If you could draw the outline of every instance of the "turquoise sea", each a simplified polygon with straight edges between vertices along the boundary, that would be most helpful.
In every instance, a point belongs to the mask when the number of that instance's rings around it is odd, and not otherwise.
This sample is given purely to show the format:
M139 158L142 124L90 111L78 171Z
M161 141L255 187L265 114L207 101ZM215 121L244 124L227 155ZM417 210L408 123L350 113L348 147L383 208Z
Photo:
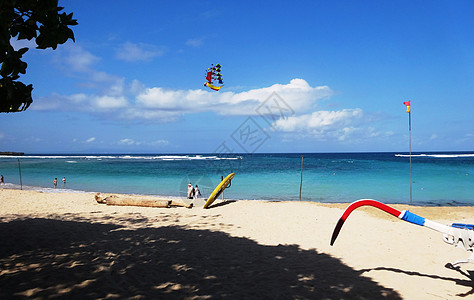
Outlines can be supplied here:
M410 203L410 166L408 153L320 153L288 154L233 154L227 155L205 154L134 154L46 155L0 156L0 174L6 178L2 188L17 188L39 190L50 192L62 192L66 191L138 194L185 197L188 183L198 184L204 197L208 196L220 181L221 177L235 171L235 177L230 188L226 189L224 195L225 199L278 200L298 201L300 197L301 174L302 174L301 199L306 201L325 202L351 202L364 198L374 199L387 203ZM474 205L474 152L412 153L412 203L416 205L443 206ZM53 190L53 179L58 177L58 188ZM61 182L64 176L67 180L65 185Z

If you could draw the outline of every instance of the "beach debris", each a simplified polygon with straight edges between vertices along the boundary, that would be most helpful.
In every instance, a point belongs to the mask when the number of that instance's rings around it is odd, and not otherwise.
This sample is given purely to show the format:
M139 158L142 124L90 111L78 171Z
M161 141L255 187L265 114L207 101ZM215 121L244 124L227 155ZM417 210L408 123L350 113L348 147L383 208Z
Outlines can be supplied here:
M467 259L463 260L459 260L451 264L451 263L446 264L446 266L451 268L456 267L460 264L474 262L474 225L472 224L453 223L448 225L444 225L424 218L417 215L406 210L400 211L378 201L370 199L363 199L351 203L346 209L336 225L333 232L330 243L331 247L333 245L345 221L353 210L362 206L372 206L382 210L392 215L410 223L430 228L431 229L443 233L443 241L448 244L463 248L472 254Z
M213 90L218 91L222 88L224 84L223 81L223 77L221 73L221 69L222 67L219 63L215 65L211 64L211 67L208 68L206 72L206 80L207 80L204 84L204 86L206 86Z
M181 207L192 208L194 204L187 204L182 201L178 199L158 199L139 197L140 196L132 197L126 197L114 195L111 195L105 198L100 195L100 193L95 193L95 199L97 203L102 204L120 206L129 206L152 207L164 208L177 207Z

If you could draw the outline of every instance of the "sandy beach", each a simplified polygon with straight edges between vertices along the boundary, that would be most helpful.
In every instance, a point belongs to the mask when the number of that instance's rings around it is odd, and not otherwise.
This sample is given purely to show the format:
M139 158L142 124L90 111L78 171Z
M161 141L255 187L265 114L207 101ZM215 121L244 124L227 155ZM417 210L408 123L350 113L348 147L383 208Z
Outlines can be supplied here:
M97 203L93 193L48 193L0 189L0 299L27 298L41 299L57 297L84 299L128 298L175 299L468 299L474 296L474 263L462 265L459 269L445 268L446 263L466 258L471 254L464 250L444 243L440 233L404 222L371 208L359 208L347 220L333 247L329 245L332 231L347 204L325 204L302 202L240 201L223 203L218 201L211 209L202 209L203 200L197 200L193 208L178 207L162 208L127 206L113 206ZM394 205L398 210L407 209L416 214L440 223L474 223L474 207L413 207Z

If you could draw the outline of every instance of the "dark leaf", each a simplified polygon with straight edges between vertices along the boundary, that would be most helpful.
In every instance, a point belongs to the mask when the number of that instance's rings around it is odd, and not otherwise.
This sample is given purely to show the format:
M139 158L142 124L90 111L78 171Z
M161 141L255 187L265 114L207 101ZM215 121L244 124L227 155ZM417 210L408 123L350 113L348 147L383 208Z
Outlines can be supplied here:
M0 112L14 112L23 111L27 109L33 101L31 94L34 86L25 84L16 80L20 78L19 74L26 74L27 64L21 60L22 56L28 51L28 48L22 48L16 51L13 48L10 43L11 38L15 37L28 40L35 39L38 49L44 49L49 48L56 49L59 44L64 44L70 39L75 41L74 33L68 26L78 25L77 20L73 19L73 13L68 14L64 12L60 13L64 8L58 6L58 0L0 0L0 61L1 65L0 72Z

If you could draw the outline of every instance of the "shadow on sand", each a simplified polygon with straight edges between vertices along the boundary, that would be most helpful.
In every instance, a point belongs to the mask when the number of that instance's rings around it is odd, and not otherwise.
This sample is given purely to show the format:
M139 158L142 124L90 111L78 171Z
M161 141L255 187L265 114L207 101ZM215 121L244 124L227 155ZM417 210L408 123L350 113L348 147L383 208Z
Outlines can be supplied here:
M228 205L236 202L236 200L227 200L219 203L213 204L208 207L208 209L220 207Z
M110 224L76 221L65 221L50 219L25 219L0 223L0 299L8 299L16 297L49 298L128 298L181 299L185 298L200 299L344 299L401 299L400 295L393 290L382 286L330 256L313 250L304 250L294 245L264 246L246 238L233 237L223 232L186 229L177 226L156 228L146 228L132 229Z
M461 279L448 277L444 277L437 275L431 274L425 274L417 272L409 271L393 268L381 267L369 269L364 269L360 270L361 274L366 272L377 271L386 271L406 274L412 276L417 276L430 278L443 280L447 281L451 281L459 285L469 287L472 289L466 293L460 294L456 294L457 297L465 297L474 295L474 271L464 271L459 267L451 267L449 263L446 267L454 270L460 273L468 279Z

